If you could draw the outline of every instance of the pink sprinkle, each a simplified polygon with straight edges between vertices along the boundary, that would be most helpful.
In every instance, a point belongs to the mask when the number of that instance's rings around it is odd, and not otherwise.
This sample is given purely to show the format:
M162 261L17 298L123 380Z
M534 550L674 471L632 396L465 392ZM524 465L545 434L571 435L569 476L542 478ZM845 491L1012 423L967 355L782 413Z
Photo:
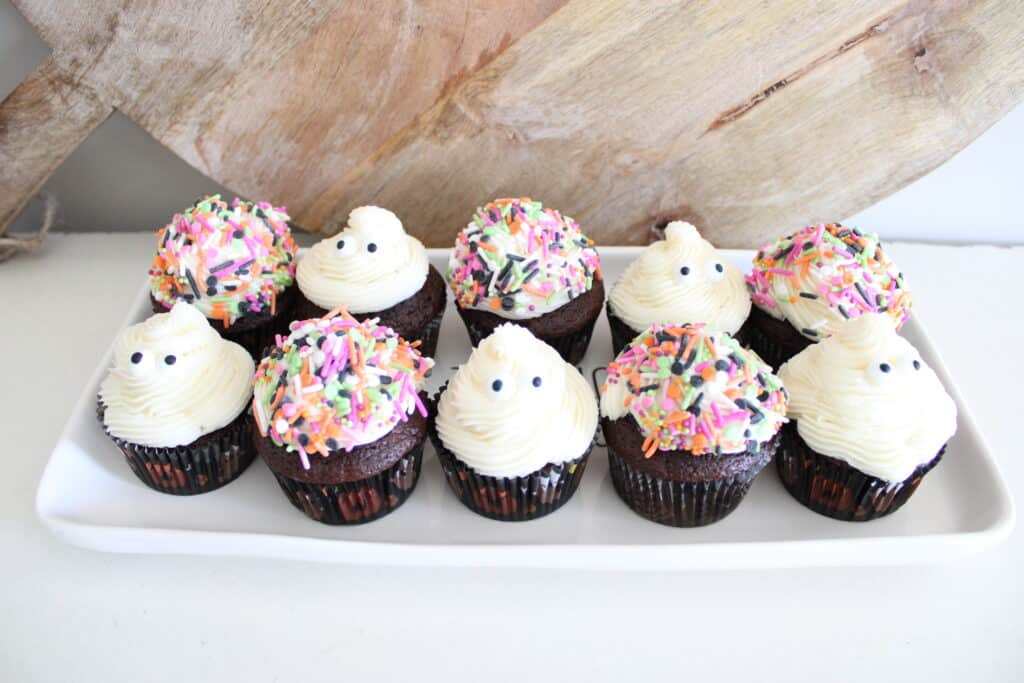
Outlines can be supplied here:
M294 417L297 411L297 409L294 403L287 403L282 405L281 409L286 418Z

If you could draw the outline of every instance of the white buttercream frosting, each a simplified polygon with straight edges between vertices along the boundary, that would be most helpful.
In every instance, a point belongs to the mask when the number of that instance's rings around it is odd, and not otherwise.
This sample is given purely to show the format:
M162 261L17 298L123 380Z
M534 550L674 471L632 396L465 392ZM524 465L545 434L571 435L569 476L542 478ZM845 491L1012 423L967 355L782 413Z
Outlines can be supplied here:
M467 363L460 367L441 396L436 423L441 442L461 461L485 476L510 477L523 476L539 470L548 463L564 463L580 457L586 452L595 434L598 419L596 397L591 387L575 368L562 360L558 353L522 327L507 323L500 326L473 351Z
M675 220L665 228L665 239L648 246L637 259L629 264L612 289L609 298L612 312L638 332L656 323L673 324L705 322L709 329L735 333L748 317L751 303L742 272L725 258L688 223Z
M227 425L240 415L251 399L254 364L247 351L239 345L221 338L200 311L187 303L177 303L169 313L157 314L124 330L115 341L113 352L113 366L100 387L100 399L104 407L104 424L112 435L144 446L169 447L189 444L202 436Z
M862 472L892 482L904 481L919 466L932 460L956 431L956 407L934 372L922 360L914 347L894 331L891 320L887 315L871 313L845 323L830 337L807 348L782 366L778 373L790 394L790 417L796 420L799 435L814 451L845 461Z
M421 242L404 231L401 221L391 211L373 206L362 206L350 213L347 227L338 234L317 243L300 259L296 275L299 288L308 299L322 308L330 310L344 304L351 313L364 313L385 310L411 297L422 288L427 278L429 266L426 250Z

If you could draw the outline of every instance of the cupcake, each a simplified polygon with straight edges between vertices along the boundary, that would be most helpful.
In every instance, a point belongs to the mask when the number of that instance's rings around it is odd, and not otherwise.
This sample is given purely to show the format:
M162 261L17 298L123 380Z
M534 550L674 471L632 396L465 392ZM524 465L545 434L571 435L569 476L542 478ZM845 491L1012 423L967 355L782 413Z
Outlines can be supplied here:
M902 275L883 250L877 235L836 224L820 224L808 227L765 246L757 252L747 281L754 305L744 333L748 343L768 362L777 367L811 344L832 335L845 321L870 313L886 313L897 329L909 318L911 299Z
M427 431L426 395L418 395L433 361L375 319L359 321L346 313L333 312L322 318L292 322L289 336L280 338L256 371L252 409L259 435L255 439L257 452L268 465L289 501L312 519L331 525L361 524L391 513L408 498L417 483Z
M287 330L294 293L293 282L297 249L290 232L287 213L264 202L252 203L234 199L230 206L216 194L201 200L182 214L176 214L170 223L158 232L158 245L150 272L151 299L154 312L164 312L180 301L190 303L205 315L222 337L240 344L258 359L264 348L273 342L274 334Z
M436 419L430 434L451 490L468 508L485 517L506 521L522 521L540 518L563 506L576 491L583 474L597 428L597 405L593 390L581 374L547 345L535 338L527 329L506 322L483 340L439 394Z
M478 210L469 224L460 231L449 261L447 278L474 347L503 323L510 322L527 328L533 335L552 346L568 363L579 364L585 353L604 298L598 253L574 220L527 198L496 200Z
M601 394L602 427L607 447L613 484L620 497L636 513L654 522L679 527L702 526L723 518L739 505L755 477L771 459L778 444L778 431L786 419L787 396L781 382L758 356L741 345L727 333L709 331L702 323L679 325L653 325L633 340L608 367L608 375Z
M636 336L653 324L675 324L705 322L708 330L720 330L735 336L747 318L751 305L742 272L726 259L688 223L674 220L665 227L665 239L648 246L637 259L630 263L610 291L607 312L612 334L613 350L616 355Z
M903 505L919 485L923 476L938 464L947 442L956 431L956 406L935 374L921 359L914 347L895 332L887 315L871 313L840 326L833 336L809 347L785 364L779 372L790 393L790 423L784 428L776 466L786 488L799 502L819 513L845 521L864 521L890 514Z
M318 318L341 305L358 320L377 318L380 325L389 327L405 340L421 340L420 352L428 356L434 355L446 300L444 280L439 272L428 263L427 252L419 240L405 233L401 221L389 210L365 205L350 212L347 228L341 232L314 245L300 260L296 275L299 292L294 317L298 319Z
M118 336L113 348L113 366L100 386L98 416L107 436L120 448L135 475L150 488L164 493L187 495L209 492L237 478L254 457L246 409L250 400L253 361L243 347L221 338L198 309L180 302L170 312L153 315L145 321L129 327Z

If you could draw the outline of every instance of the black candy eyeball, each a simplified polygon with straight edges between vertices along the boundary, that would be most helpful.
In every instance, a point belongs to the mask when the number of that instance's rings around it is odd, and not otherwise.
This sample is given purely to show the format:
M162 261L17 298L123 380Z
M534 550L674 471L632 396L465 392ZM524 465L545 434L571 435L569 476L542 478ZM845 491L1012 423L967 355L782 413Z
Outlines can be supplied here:
M535 376L532 380L532 385L537 388L539 388L542 384L542 378L539 376Z
M914 360L912 364L915 370L920 370L921 368L921 364L919 360Z
M166 365L170 366L175 364L177 359L175 355L170 354L164 357L164 361Z
M367 246L367 250L371 253L373 253L377 251L377 246L376 244L371 242Z
M714 267L715 269L718 273L722 273L724 272L724 268L723 264L719 263L716 263Z
M494 392L498 392L502 389L503 383L500 379L497 379L492 382L491 387Z
M884 373L888 373L892 370L891 366L887 363L882 363L879 365L879 369Z
M686 276L690 274L691 270L689 266L684 266L680 268L680 273L684 276Z
M342 240L338 240L336 244L336 248L340 251L344 249L345 245L345 239L340 239Z
M130 357L130 361L134 364L138 364L142 361L143 357L142 352L135 351Z

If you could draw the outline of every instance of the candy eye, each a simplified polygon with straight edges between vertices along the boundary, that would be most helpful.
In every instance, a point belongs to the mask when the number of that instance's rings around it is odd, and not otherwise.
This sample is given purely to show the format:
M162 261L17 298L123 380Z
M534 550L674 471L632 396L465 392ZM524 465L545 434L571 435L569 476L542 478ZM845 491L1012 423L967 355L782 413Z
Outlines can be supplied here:
M169 354L164 357L164 363L169 366L175 365L177 358L173 354Z
M378 248L376 244L371 242L367 246L367 251L371 253L377 252L377 248Z
M531 382L533 387L538 388L542 385L542 378L539 376L534 376Z
M342 239L336 243L336 247L339 251L343 251L345 247L345 241L346 240Z
M688 266L682 266L680 269L680 274L684 276L688 276L690 274L691 270L692 269Z
M131 354L130 359L131 363L137 365L141 363L144 357L142 352L137 351Z
M359 240L352 234L342 234L335 243L335 246L338 254L342 256L348 256L357 252L359 245Z
M491 389L496 393L500 392L503 387L503 381L499 379L495 379L491 384Z
M712 262L707 265L706 272L708 280L712 282L718 282L724 277L725 271L724 264L720 262Z
M879 369L882 373L887 373L891 372L892 368L891 368L890 364L884 362L878 365Z
M676 279L677 283L686 286L694 282L698 273L698 267L691 263L683 263L678 269Z
M912 364L914 369L916 370L920 370L921 368L921 363L920 361L915 359Z

